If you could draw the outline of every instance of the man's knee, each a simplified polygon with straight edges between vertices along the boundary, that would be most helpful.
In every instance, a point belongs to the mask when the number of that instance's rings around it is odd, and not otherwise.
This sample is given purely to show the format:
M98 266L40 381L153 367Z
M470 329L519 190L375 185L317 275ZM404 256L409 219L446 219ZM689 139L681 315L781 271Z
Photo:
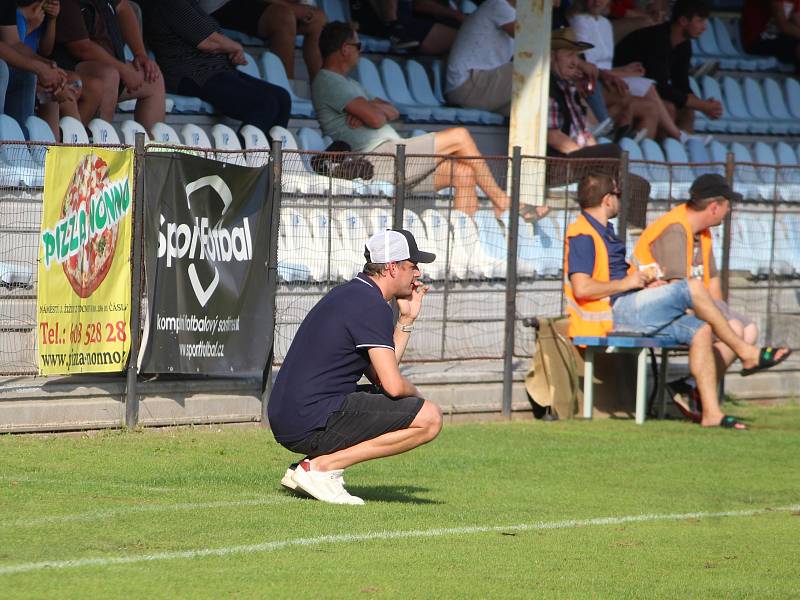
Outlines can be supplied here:
M423 430L425 434L425 442L428 442L436 438L441 430L443 422L443 418L441 408L437 405L429 401L425 400L423 405L416 417L412 425L416 426Z
M312 8L312 16L309 22L305 22L305 27L310 31L321 31L321 30L327 22L327 18L324 12L318 8Z
M262 15L262 20L268 19L270 23L272 31L276 32L281 31L287 34L295 35L297 21L293 11L284 4L274 3L267 7Z
M476 183L475 171L467 164L460 161L456 161L453 172L454 182L457 185L475 185Z
M708 292L701 280L694 278L688 278L687 281L687 285L693 299L700 297L708 296Z
M690 346L696 347L697 346L701 347L704 346L710 347L713 341L713 333L711 327L706 323L701 326L693 335Z

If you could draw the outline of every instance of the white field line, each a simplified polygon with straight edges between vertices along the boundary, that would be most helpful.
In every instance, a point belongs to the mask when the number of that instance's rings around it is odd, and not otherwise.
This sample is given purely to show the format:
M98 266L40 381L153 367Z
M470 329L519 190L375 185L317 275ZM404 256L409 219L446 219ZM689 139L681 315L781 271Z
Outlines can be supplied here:
M99 487L103 486L115 488L144 490L145 491L164 493L183 491L183 488L167 487L156 487L134 482L117 482L67 479L47 478L43 478L27 475L0 475L0 481L33 483L31 484L42 483L46 484L49 483L57 484L61 486L72 484L79 485L86 485Z
M0 521L0 529L20 527L31 527L68 522L101 520L133 513L175 511L187 511L204 510L220 508L232 508L246 506L257 506L277 504L294 501L288 496L269 496L263 498L232 501L217 501L202 503L154 504L146 504L134 506L127 506L102 510L63 515L44 516L35 518Z
M633 523L728 517L746 517L775 512L800 511L800 504L782 507L714 512L695 512L691 513L638 515L544 522L499 526L477 526L420 530L374 532L362 534L343 534L265 542L258 544L188 550L141 555L103 557L24 563L0 566L0 575L40 571L48 569L70 569L86 567L105 567L115 565L172 560L271 552L292 547L306 547L324 544L334 544L410 538L430 538L478 534L482 533L548 530Z

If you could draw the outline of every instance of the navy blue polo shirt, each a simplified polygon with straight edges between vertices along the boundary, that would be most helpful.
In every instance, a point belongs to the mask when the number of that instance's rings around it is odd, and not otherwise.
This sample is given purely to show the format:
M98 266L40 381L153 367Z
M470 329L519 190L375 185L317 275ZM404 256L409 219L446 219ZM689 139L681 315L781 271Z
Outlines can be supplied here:
M315 430L324 427L330 415L341 408L346 395L356 391L357 383L370 364L368 349L375 347L394 349L393 333L394 327L392 310L375 283L361 272L356 278L331 290L311 310L300 325L278 374L269 400L268 417L275 439L280 442L295 442L303 439Z
M616 235L613 224L609 222L605 227L585 211L581 213L600 235L606 246L609 259L609 275L611 281L626 278L629 266L626 259L626 248L624 242ZM594 241L590 235L579 235L569 239L568 277L575 273L584 273L591 277L594 271L595 259ZM617 294L611 297L612 303L623 294Z

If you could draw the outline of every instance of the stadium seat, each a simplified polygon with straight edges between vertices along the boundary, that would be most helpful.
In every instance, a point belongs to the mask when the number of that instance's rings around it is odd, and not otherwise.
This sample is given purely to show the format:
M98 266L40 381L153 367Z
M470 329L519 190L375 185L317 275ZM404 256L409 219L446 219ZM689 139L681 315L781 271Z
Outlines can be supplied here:
M709 119L706 126L708 131L718 133L731 131L731 125L739 130L739 134L747 131L746 124L738 124L732 116L728 109L728 104L717 81L706 74L701 80L701 85L703 92L703 100L714 99L721 101L723 108L723 114L719 119L713 120Z
M731 67L727 67L721 61L720 65L724 68L730 68L751 71L757 70L759 66L759 61L740 52L735 46L731 37L730 31L722 18L712 18L709 22L709 29L713 29L718 48L722 56L726 57L726 61L735 61L735 66Z
M648 166L644 161L644 157L641 149L638 143L631 138L625 137L619 140L619 146L623 151L628 152L630 164L630 171L635 174L648 180L652 179L649 171Z
M357 265L364 260L364 245L369 236L368 214L363 210L350 207L343 210L338 210L333 213L333 218L338 224L342 237L343 247L348 254L344 260L352 265Z
M246 151L245 156L247 166L254 167L267 165L269 158L269 141L265 133L255 126L247 124L241 128L240 133L244 141Z
M744 79L744 92L749 113L757 120L765 122L769 132L781 135L789 134L790 130L790 124L788 120L784 121L771 114L767 107L766 101L761 86L753 79L748 77Z
M699 111L695 111L694 129L699 132L708 131L708 123L709 119L705 114ZM689 77L690 90L696 97L702 99L703 97L700 86L694 76Z
M386 85L386 90L393 104L415 105L430 112L429 119L440 122L456 122L458 111L453 108L444 107L435 102L431 104L420 102L412 93L407 83L405 75L400 66L393 60L385 57L380 64L380 70L383 81Z
M568 213L564 210L561 215L548 215L534 223L533 228L534 233L533 237L537 255L536 272L539 277L556 279L561 277L563 270L564 232L566 227L565 222Z
M245 52L244 55L246 62L244 65L237 65L236 69L248 75L257 79L261 79L262 77L255 59L251 54Z
M443 94L443 76L444 64L438 59L431 62L431 71L433 76L434 92L435 97L439 100L442 105L447 104ZM477 111L481 123L488 125L502 125L505 121L505 116L488 111L475 109L467 109L459 108L459 110Z
M241 144L238 136L234 130L228 126L223 124L215 124L211 130L211 138L216 149L225 151L216 153L216 160L233 164L245 166L246 162L245 156L242 150Z
M53 132L49 125L43 120L37 116L31 115L26 120L24 124L27 135L27 139L33 142L44 142L44 145L31 145L30 150L32 157L36 163L43 166L45 162L46 152L45 144L52 144L56 142Z
M377 68L373 62L363 57L359 59L356 71L356 77L364 89L371 95L387 101L392 101L382 82ZM421 121L426 122L431 120L431 111L413 104L393 103L402 116L409 121Z
M327 209L309 209L305 211L311 232L314 237L313 254L308 262L313 280L321 282L349 279L354 275L354 264L342 237L341 229L336 221L331 219Z
M128 145L135 146L135 135L138 133L143 133L145 137L145 142L150 142L149 134L142 125L134 120L126 120L119 126L123 136L123 142Z
M786 142L778 142L775 146L775 152L778 164L782 167L780 171L779 180L783 184L800 184L800 165L793 149ZM796 201L800 200L800 195L796 194L795 190L792 189L791 200Z
M478 7L476 3L471 0L462 0L460 6L461 12L467 15L471 14L476 11Z
M682 143L674 138L666 138L663 142L663 147L667 161L673 165L670 167L672 188L672 197L682 200L687 200L689 197L689 189L695 177L694 172L690 165L690 160Z
M189 123L183 126L180 131L182 137L185 145L190 147L206 149L211 149L212 145L205 131L197 125Z
M91 134L93 144L121 144L119 136L116 130L111 123L98 118L96 118L89 121L88 128Z
M774 257L776 262L782 263L781 269L785 274L797 277L800 273L800 216L796 213L782 213L780 212L775 215L777 216Z
M423 277L434 280L440 280L444 278L445 268L444 261L438 259L441 256L445 256L447 249L438 247L434 240L429 239L424 223L419 214L409 209L404 209L403 214L403 222L402 227L411 232L420 248L428 248L438 256L437 260L432 263L423 265L419 265L423 270Z
M349 6L347 0L320 0L319 6L325 12L328 22L336 21L349 22L351 21ZM363 45L364 52L388 53L391 49L391 44L389 40L366 35L359 34L359 38Z
M482 254L489 259L494 266L494 277L506 278L507 272L507 264L508 242L505 228L495 215L493 210L484 209L476 212L473 218L477 228L479 246Z
M778 61L776 57L758 56L747 54L744 50L741 43L741 34L738 18L731 21L731 27L729 30L734 47L740 55L752 61L755 61L755 70L764 71L775 70L778 65Z
M800 119L800 83L795 78L787 77L784 82L788 109L793 118Z
M10 185L14 186L22 184L35 187L42 187L44 180L44 169L42 164L34 160L28 145L24 143L18 144L0 144L0 157L3 161L0 165L0 181L4 185ZM26 142L21 128L15 119L5 114L0 114L0 139L7 141Z
M158 143L174 145L182 145L182 142L176 131L170 126L164 123L159 122L154 125L152 129L153 141Z
M433 243L442 253L437 255L437 261L442 260L446 273L450 278L459 279L467 279L468 266L463 252L458 254L458 259L453 255L454 251L453 231L445 214L441 211L433 209L427 209L422 212L421 217L428 235L428 240Z
M716 60L722 69L735 69L739 68L739 60L734 57L724 55L718 46L713 24L709 22L709 25L697 40L693 40L692 48L697 50L696 55L693 51L693 59L694 64L701 63L706 60Z
M188 96L184 96L176 94L167 94L167 99L171 100L173 104L173 108L171 112L182 114L214 114L214 109L212 105L196 97Z
M737 80L729 76L725 76L722 81L722 88L728 115L731 119L728 124L728 131L732 133L769 133L769 127L768 122L760 121L751 115L746 105L744 96L741 88Z
M418 103L435 108L432 113L434 119L443 121L467 123L481 123L482 110L444 106L435 95L424 67L418 62L414 60L406 60L405 65L406 76L411 94Z
M263 52L260 58L261 67L266 81L272 84L283 88L289 93L292 103L292 115L298 117L312 117L315 115L312 103L309 99L298 97L294 92L288 78L282 61L274 54L270 52Z
M309 164L303 160L303 155L299 152L298 144L292 133L283 127L275 126L270 131L270 137L274 140L280 140L283 152L282 157L282 166L281 187L284 192L315 195L325 195L329 191L337 195L351 195L363 193L364 184L358 181L329 177L317 174L311 170ZM243 131L246 141L249 136Z
M774 193L774 186L769 184L763 184L755 167L753 166L755 162L749 150L742 144L738 142L732 142L730 149L734 155L734 160L738 163L734 172L734 177L737 187L741 187L741 192L746 198L771 200Z
M81 122L73 117L66 116L61 118L59 123L61 130L62 143L67 144L89 144L89 139L86 130Z
M687 141L686 148L690 162L692 163L694 175L697 176L707 173L714 173L724 175L725 171L724 164L709 164L716 162L710 153L708 147L701 141L697 139L691 139ZM723 157L725 152L723 148Z
M769 77L762 80L764 94L769 112L774 118L786 123L788 126L789 133L794 134L800 133L800 121L792 116L785 101L783 92L775 79Z
M308 151L324 151L327 147L319 131L312 128L305 127L298 129L297 139L300 149Z
M303 260L307 248L311 247L312 238L309 226L305 219L297 210L283 207L280 211L280 221L277 268L279 278L285 282L289 283L309 281L312 277L310 268Z
M663 163L666 163L666 158L661 147L653 139L643 139L640 145L644 159L651 162L648 166L650 176L651 192L654 197L664 199L669 198L673 192L671 188L670 169Z

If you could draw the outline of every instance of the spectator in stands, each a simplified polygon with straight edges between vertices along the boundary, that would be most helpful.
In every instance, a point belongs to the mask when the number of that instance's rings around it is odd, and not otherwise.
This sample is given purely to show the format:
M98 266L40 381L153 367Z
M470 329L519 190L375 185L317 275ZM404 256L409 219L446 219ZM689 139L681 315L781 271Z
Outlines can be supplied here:
M656 138L659 133L663 136L681 139L681 133L665 106L655 87L652 79L644 77L644 69L641 63L636 62L613 68L614 46L611 23L603 14L608 8L609 0L577 0L572 11L570 22L578 40L592 44L594 47L585 51L585 59L594 64L602 71L610 70L612 74L622 78L633 97L631 108L635 119L645 126L648 138ZM613 105L615 97L618 93L614 88L602 86L607 104Z
M552 21L551 25L553 30L564 28L569 26L567 15L568 12L571 8L571 0L552 0Z
M459 31L448 58L446 74L445 97L452 104L497 112L509 117L512 86L514 43L514 31L516 16L516 0L485 0L477 10L468 17Z
M55 65L52 61L46 60L37 54L22 42L18 33L16 6L14 2L6 1L0 5L0 113L8 114L21 124L34 113L37 82L46 91L52 93L60 93L66 82L66 73Z
M418 389L400 373L398 368L427 290L418 279L421 273L418 263L432 263L436 255L419 251L412 234L404 230L387 230L375 234L367 242L365 250L366 265L356 278L331 290L305 317L292 342L271 392L268 410L269 423L276 440L291 451L307 455L305 459L289 467L281 482L287 488L308 494L319 500L336 504L364 505L363 499L351 495L344 489L342 474L347 467L365 461L403 453L433 440L442 428L442 413L438 406L424 399ZM357 385L364 375L374 384L369 391L360 391ZM388 303L396 299L399 315L395 326L392 310Z
M19 36L22 42L33 51L45 57L52 53L55 42L55 25L60 6L59 0L17 0L17 21ZM75 72L67 72L67 83L63 88L55 93L50 93L40 86L37 86L38 115L46 121L51 128L57 141L61 140L59 122L60 116L69 116L81 120L77 102L81 94L83 84Z
M149 0L143 8L145 30L148 42L164 72L167 89L173 93L198 97L210 103L222 114L259 128L266 133L275 125L287 126L291 109L291 100L287 91L280 87L238 71L235 66L246 63L241 45L220 33L216 21L200 9L196 0Z
M390 39L393 50L409 50L413 49L422 54L438 55L447 53L454 41L459 27L465 16L461 11L451 8L448 0L350 0L351 17L363 34Z
M735 333L703 283L696 279L680 279L671 284L657 277L652 267L638 268L627 263L625 244L616 234L609 220L617 216L620 210L620 189L610 176L589 174L580 181L577 193L582 214L567 229L565 244L565 287L570 337L585 335L606 335L613 330L667 336L689 346L689 368L696 380L703 406L701 425L743 429L743 423L721 412L717 392L717 369L713 347L714 334L738 356L742 363L744 375L772 367L786 359L791 352L788 348L758 348L746 342Z
M751 319L732 310L723 298L721 283L714 256L710 228L721 224L730 208L730 204L742 200L741 195L733 191L722 176L717 174L703 174L695 180L690 189L690 200L677 206L654 222L645 229L634 248L631 262L636 266L657 264L663 280L670 283L681 280L694 279L701 281L735 333L748 344L754 344L758 336L758 328ZM718 377L722 379L726 370L737 359L734 351L718 339L714 344L718 368ZM696 392L693 379L687 383Z
M574 82L581 76L578 53L592 48L591 44L577 41L573 32L569 27L551 32L551 73L549 89L550 95L548 117L547 156L574 159L620 159L622 149L615 143L599 144L587 127L586 113ZM547 184L552 185L563 185L581 179L585 168L599 169L597 162L589 167L584 163L570 163L550 161L547 171ZM630 173L628 177L632 193L632 203L637 209L629 212L629 219L632 224L643 227L650 186L645 179ZM619 164L615 161L608 161L603 167L616 177Z
M322 61L319 51L319 35L326 22L325 13L319 8L293 0L202 0L198 3L202 9L216 20L223 27L269 40L268 48L280 58L289 79L294 79L294 52L297 34L303 36L303 56L311 82L321 67Z
M797 71L800 72L800 0L745 0L740 23L742 44L746 52L761 55L774 56L783 62L795 65Z
M135 119L148 130L156 123L165 120L165 91L163 78L157 63L147 56L138 19L127 0L62 0L57 22L57 58L59 65L66 69L77 71L82 79L100 79L106 87L98 110L99 118L112 122L118 100L136 99ZM84 102L80 107L85 122L93 116ZM130 63L126 60L123 48L126 43L135 57Z
M692 52L691 40L699 38L707 27L709 8L704 0L678 0L673 9L671 21L661 24L637 30L628 35L617 44L614 54L614 66L619 67L636 62L643 64L645 76L655 81L657 90L673 120L679 129L691 133L694 129L694 111L699 110L711 119L718 119L722 114L722 103L716 99L700 99L691 92L689 84L689 71Z
M354 151L394 155L399 144L405 145L407 154L424 155L452 156L465 159L452 162L431 156L414 158L406 163L407 185L420 191L432 191L455 187L455 208L471 214L479 208L475 185L479 186L490 199L498 216L511 205L509 197L497 184L486 162L479 158L466 160L470 157L480 157L480 153L468 131L463 128L453 128L406 139L401 138L389 122L398 118L399 114L396 108L386 101L370 96L359 83L345 76L358 64L361 44L352 23L332 22L324 28L320 39L323 67L312 85L312 98L323 133L334 140L347 143ZM394 181L394 160L368 155L366 159L374 164L376 180ZM520 210L522 216L530 221L546 213L546 208L523 205Z

